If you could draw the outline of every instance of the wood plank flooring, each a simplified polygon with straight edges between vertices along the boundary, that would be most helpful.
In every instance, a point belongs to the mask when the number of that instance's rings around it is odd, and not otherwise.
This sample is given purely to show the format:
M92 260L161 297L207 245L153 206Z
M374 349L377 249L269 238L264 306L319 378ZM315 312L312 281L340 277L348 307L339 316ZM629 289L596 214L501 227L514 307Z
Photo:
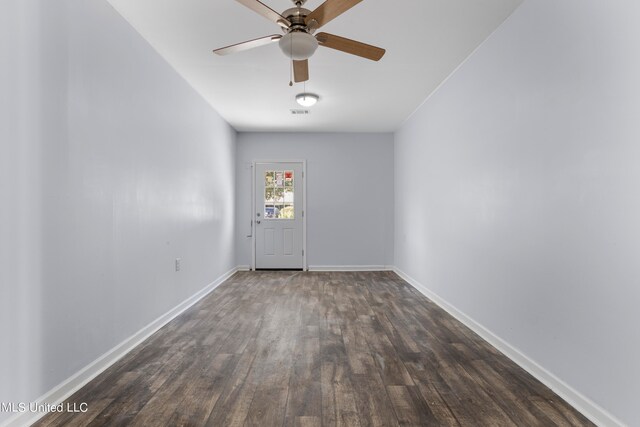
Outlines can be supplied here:
M393 273L385 272L330 273L322 272L240 272L234 276L184 314L174 320L70 398L68 403L88 403L88 412L51 414L37 422L38 426L419 426L573 426L592 425L588 420L552 392Z

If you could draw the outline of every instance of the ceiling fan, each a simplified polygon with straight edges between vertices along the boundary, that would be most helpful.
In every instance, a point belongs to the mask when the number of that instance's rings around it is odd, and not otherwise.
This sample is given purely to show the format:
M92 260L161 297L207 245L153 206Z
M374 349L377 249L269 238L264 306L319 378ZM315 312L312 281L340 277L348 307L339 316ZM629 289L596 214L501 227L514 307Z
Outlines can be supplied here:
M302 7L307 0L292 0L295 7L286 10L280 14L258 0L236 0L240 3L280 26L285 34L283 35L276 34L224 47L213 51L219 55L225 55L269 44L278 41L281 51L293 61L294 82L303 82L309 80L309 71L308 58L314 54L318 46L323 46L375 61L380 60L385 53L384 49L342 37L322 32L313 35L316 30L362 1L363 0L327 0L312 12Z

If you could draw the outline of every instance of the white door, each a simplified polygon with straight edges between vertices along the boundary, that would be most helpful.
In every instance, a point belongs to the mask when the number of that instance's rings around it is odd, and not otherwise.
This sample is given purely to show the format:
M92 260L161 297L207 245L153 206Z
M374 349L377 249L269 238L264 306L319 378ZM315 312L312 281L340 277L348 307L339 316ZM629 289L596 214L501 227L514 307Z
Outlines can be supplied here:
M303 162L282 162L280 163L255 163L255 210L254 214L255 234L255 269L303 269L303 188Z

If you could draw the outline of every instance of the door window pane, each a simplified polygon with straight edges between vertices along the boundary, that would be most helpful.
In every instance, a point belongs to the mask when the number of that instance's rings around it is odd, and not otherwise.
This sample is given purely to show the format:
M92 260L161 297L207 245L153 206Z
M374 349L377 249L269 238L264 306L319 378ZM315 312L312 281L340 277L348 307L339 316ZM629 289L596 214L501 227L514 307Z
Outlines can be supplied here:
M273 187L274 177L274 172L272 171L267 171L265 174L265 187Z
M275 196L274 201L278 203L283 203L284 201L284 189L282 188L275 188Z
M268 204L265 204L265 207L264 218L271 218L269 219L275 218L276 210L276 209L272 203Z
M286 171L265 171L265 178L264 209L264 218L269 219L295 219L294 212L294 171L288 170Z
M294 219L294 208L292 204L285 204L281 211L279 213L279 218L284 219Z

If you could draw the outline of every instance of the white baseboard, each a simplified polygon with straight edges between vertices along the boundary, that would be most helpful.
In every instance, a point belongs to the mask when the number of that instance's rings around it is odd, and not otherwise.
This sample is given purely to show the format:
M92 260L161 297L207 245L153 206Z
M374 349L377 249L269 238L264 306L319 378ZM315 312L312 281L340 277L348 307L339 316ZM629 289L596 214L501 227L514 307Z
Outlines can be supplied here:
M212 291L236 272L238 268L236 267L225 273L213 282L140 330L116 346L45 394L35 401L41 404L54 406L63 402L74 393L96 377L165 325L188 309ZM0 425L2 427L17 427L28 426L34 423L47 413L41 412L27 412L17 414Z
M625 426L622 422L604 409L580 393L513 346L436 294L394 266L393 271L417 290L488 342L513 361L565 400L590 420L599 426Z
M360 271L393 271L393 266L377 265L318 265L316 266L309 266L308 269L310 271L332 271L337 272Z
M249 265L238 265L236 268L237 271L249 271L251 270L251 266Z

